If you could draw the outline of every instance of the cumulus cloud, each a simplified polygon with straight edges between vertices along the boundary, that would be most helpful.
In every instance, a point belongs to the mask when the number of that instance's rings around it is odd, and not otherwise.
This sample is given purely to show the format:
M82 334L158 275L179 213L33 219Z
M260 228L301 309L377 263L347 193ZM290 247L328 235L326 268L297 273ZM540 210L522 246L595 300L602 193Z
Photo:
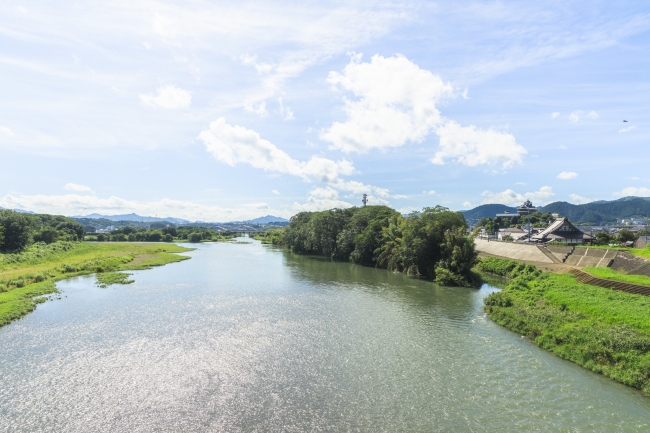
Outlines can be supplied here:
M472 206L472 205L469 201L465 201L463 204L464 207L467 208L471 208Z
M527 152L521 145L517 144L514 136L493 129L485 130L478 129L474 126L464 127L452 120L437 128L436 133L440 138L439 149L431 160L433 164L444 165L448 159L461 164L469 166L501 164L502 168L506 169L511 167L516 163L522 163L522 158Z
M650 188L644 187L627 187L618 192L616 192L612 195L619 197L632 196L637 196L646 197L650 196Z
M335 122L320 135L321 139L332 143L332 147L348 153L353 152L364 153L374 148L385 149L423 141L433 130L440 138L440 147L431 161L441 166L448 160L469 166L501 164L503 168L509 168L515 163L519 163L526 150L516 143L514 136L493 129L483 130L473 126L464 127L453 121L443 118L435 105L442 99L456 95L453 86L427 70L422 69L402 55L387 58L377 55L373 56L369 62L361 62L361 55L354 54L342 73L330 72L328 82L336 89L351 93L355 99L345 99L344 111L347 117L346 122Z
M374 148L382 149L402 146L408 142L421 142L437 124L441 123L441 116L435 104L442 98L452 96L454 90L451 84L443 82L441 78L419 67L401 55L387 58L377 55L373 56L368 64L361 62L361 55L353 55L351 60L341 73L330 71L327 81L334 87L343 91L352 93L357 99L353 100L345 99L344 110L348 118L344 123L336 122L320 135L322 139L332 143L332 147L347 152L357 152L362 153Z
M502 192L495 193L486 190L481 194L484 198L481 204L490 204L495 203L509 205L520 205L526 200L531 200L536 205L540 205L547 204L550 198L554 196L555 194L550 186L543 186L537 191L521 194L509 189Z
M557 179L566 180L574 179L574 178L578 177L578 174L574 172L570 172L564 171L557 175Z
M278 209L272 209L267 203L256 203L246 204L236 208L227 208L216 206L210 206L166 198L156 201L141 202L114 196L104 198L93 195L67 194L63 195L6 195L0 198L0 206L7 208L18 208L30 210L37 212L64 215L79 215L85 208L87 213L98 213L111 215L129 213L133 212L142 215L157 215L163 217L176 217L191 220L222 221L240 221L258 217L263 213L272 213L281 216L289 217L292 213Z
M436 191L434 190L430 190L428 191L423 191L423 194L434 195L436 194Z
M577 110L572 112L569 116L570 121L575 123L579 122L582 118L585 118L593 120L597 119L599 116L595 111L591 111L585 114L585 112L581 110Z
M339 199L339 192L329 186L325 188L316 188L311 191L306 203L301 204L296 202L292 205L295 212L312 211L319 211L337 208L348 208L353 206L352 204Z
M618 131L620 133L625 133L630 131L636 128L634 127L636 126L631 126L623 128Z
M139 96L142 103L148 106L156 108L173 109L184 109L189 108L191 101L191 92L182 89L171 85L166 85L158 88L156 96L150 94L148 95L140 94Z
M592 202L593 200L590 199L576 194L570 194L569 196L573 203L574 202L576 204L584 204Z
M551 114L551 118L554 119L559 117L560 116L560 112L554 112Z
M72 191L81 192L93 192L92 188L89 187L84 185L72 183L68 183L64 185L64 189Z
M271 191L272 193L276 195L280 195L280 192L279 191L274 189L274 190Z
M261 138L257 132L238 126L233 126L226 123L225 118L219 118L211 123L209 129L201 132L198 136L204 143L208 152L212 154L214 158L229 165L233 166L239 163L245 163L259 169L298 176L306 180L317 180L325 183L338 181L340 175L350 175L356 172L351 162L346 160L335 161L318 156L313 156L309 161L303 162L294 159L270 142Z
M214 158L229 165L233 166L239 163L244 163L260 169L301 177L304 181L315 181L327 184L333 188L358 194L368 193L383 199L390 197L388 189L367 185L357 181L346 181L340 177L354 174L356 170L351 162L343 159L336 161L319 156L313 156L307 161L299 161L293 158L270 142L260 137L257 132L238 126L234 126L227 124L224 118L220 118L210 124L210 128L200 133L199 137L204 143L208 152L212 154Z

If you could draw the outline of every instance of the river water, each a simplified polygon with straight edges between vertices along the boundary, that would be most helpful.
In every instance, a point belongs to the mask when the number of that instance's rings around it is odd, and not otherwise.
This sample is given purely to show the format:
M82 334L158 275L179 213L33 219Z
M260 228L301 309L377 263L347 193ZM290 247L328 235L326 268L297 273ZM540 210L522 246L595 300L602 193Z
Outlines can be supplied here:
M482 299L497 288L485 285L480 290L438 287L432 283L389 272L293 254L255 242L251 244L203 244L189 254L193 259L134 274L135 284L98 289L93 276L59 282L63 299L46 302L25 318L0 329L0 432L183 432L202 431L245 432L520 432L532 431L601 432L650 432L650 398L541 350L527 340L491 322L482 311Z

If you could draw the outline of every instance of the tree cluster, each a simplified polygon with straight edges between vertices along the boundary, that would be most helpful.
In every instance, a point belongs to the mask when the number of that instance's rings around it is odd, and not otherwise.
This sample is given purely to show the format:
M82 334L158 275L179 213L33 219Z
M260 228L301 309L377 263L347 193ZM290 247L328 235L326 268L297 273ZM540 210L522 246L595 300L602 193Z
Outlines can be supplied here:
M25 248L33 242L43 242L48 244L59 240L66 241L76 241L83 240L84 234L84 228L74 220L63 216L43 214L34 214L20 213L9 210L0 210L0 251L9 252L19 252Z
M161 228L149 229L138 227L132 227L128 226L120 228L111 232L94 234L87 237L88 240L97 241L126 242L164 242L183 241L196 243L207 240L219 240L232 238L234 234L227 232L218 232L213 229L197 226L182 226L176 227L169 225Z
M327 256L335 260L347 261L366 266L372 266L429 277L442 284L470 286L476 284L477 280L471 269L478 261L473 240L467 234L467 225L463 214L443 207L427 208L404 217L396 211L385 206L366 206L361 208L335 209L319 212L303 212L294 216L282 236L282 243L297 253Z

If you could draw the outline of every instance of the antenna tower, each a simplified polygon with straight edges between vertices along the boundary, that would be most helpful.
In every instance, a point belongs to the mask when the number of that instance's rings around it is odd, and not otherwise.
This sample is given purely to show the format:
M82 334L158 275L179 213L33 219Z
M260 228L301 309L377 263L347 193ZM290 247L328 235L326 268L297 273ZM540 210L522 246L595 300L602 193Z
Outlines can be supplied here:
M362 200L363 206L367 206L366 205L368 201L367 194L363 194L363 196Z

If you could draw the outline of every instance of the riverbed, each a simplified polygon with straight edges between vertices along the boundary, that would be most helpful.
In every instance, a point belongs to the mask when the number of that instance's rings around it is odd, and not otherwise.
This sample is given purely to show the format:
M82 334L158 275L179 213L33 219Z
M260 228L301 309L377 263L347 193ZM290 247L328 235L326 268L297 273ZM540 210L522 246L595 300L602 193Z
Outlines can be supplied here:
M167 432L190 431L255 432L499 432L554 431L581 432L650 432L650 397L560 359L489 320L482 310L483 298L499 288L486 284L480 289L438 287L431 282L381 270L298 255L254 241L250 244L204 243L188 254L193 259L133 274L134 284L98 288L93 277L81 277L58 283L62 299L45 302L25 318L0 329L0 432Z

